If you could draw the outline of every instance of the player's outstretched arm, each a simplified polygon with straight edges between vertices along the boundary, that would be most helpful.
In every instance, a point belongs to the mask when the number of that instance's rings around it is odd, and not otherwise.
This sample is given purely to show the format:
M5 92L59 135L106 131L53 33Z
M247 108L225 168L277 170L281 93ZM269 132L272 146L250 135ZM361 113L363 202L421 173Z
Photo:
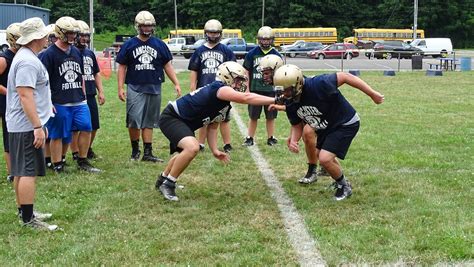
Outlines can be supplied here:
M374 102L374 103L379 104L383 103L384 99L384 95L383 95L379 92L372 89L370 85L369 85L364 81L358 77L353 75L349 73L342 72L338 72L337 77L338 87L344 84L347 84L353 87L358 89L363 92L371 98Z
M235 91L234 89L228 86L222 86L218 91L217 96L219 99L234 102L243 104L260 105L267 105L274 104L275 102L275 98L265 96L252 93L243 93Z

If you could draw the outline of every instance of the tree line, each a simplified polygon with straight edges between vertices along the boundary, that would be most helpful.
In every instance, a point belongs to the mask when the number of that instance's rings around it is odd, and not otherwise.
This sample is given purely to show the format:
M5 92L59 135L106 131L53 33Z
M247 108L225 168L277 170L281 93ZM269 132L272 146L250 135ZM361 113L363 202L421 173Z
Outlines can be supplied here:
M249 37L254 37L258 29L262 24L262 5L265 1L264 24L273 27L337 27L339 40L345 37L352 36L352 28L413 28L414 7L413 0L312 0L235 1L221 0L96 0L94 4L94 15L95 29L97 33L112 32L125 29L133 31L132 27L135 14L142 10L147 10L154 14L157 21L157 31L163 39L170 29L174 29L175 21L174 5L176 1L178 28L203 28L204 23L211 18L219 19L225 28L240 28ZM474 0L425 0L419 1L418 12L418 28L425 30L425 37L450 37L455 47L460 48L474 47ZM28 3L47 8L51 10L51 22L62 16L69 15L87 21L89 20L89 1L55 0L29 0Z

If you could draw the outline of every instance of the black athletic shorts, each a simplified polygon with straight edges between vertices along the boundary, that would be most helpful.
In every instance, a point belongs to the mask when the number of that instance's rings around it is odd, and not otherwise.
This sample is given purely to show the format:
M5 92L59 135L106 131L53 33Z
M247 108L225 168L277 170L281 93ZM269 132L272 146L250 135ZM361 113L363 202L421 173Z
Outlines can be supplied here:
M9 152L9 148L8 133L6 124L5 115L3 114L1 115L0 115L2 122L2 134L3 142L4 152Z
M100 128L99 117L99 112L96 97L96 95L87 95L87 103L90 111L91 119L92 130L96 130Z
M179 116L176 112L171 104L168 104L162 112L160 118L159 123L161 131L170 142L170 155L176 152L180 152L183 150L178 147L178 143L184 138L190 136L195 137L194 131L189 127L183 119L179 117Z
M333 129L327 130L317 131L317 143L316 147L320 150L323 149L330 152L334 153L337 157L343 160L345 157L350 146L352 141L356 135L358 131L360 126L360 122L356 122L350 125L342 125Z
M263 106L259 105L248 105L248 110L249 118L253 120L257 120L260 119L260 116L263 108L264 111L266 120L272 120L277 118L278 111L276 110L269 111L268 109L268 105ZM275 93L273 92L254 92L257 94L266 96L271 97L275 97Z
M33 130L29 132L9 133L10 152L11 162L11 175L16 176L27 176L31 177L40 176L45 176L46 172L45 161L42 147L38 149L33 146L34 136Z

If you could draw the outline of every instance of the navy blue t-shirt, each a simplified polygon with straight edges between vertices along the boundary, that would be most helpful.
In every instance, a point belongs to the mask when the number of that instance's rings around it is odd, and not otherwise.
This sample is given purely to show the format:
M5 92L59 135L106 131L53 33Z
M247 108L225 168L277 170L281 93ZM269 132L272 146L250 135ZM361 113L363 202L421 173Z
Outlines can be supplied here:
M173 105L178 108L178 113L180 116L193 131L198 129L205 125L211 124L211 123L224 121L226 113L230 111L231 106L229 101L222 100L217 97L218 89L226 85L220 81L215 81L211 83L177 99Z
M85 48L85 49L80 50L83 58L83 75L85 84L86 92L87 95L95 95L97 94L95 80L95 75L100 72L99 66L96 58L94 52L89 49Z
M217 71L217 67L224 62L229 61L236 61L235 53L226 46L222 44L218 43L214 48L210 48L205 45L201 45L193 54L189 62L188 70L196 71L198 73L197 80L197 88L201 87L215 81Z
M276 55L281 57L280 53L273 48L269 52L265 54L259 45L251 50L247 53L244 60L243 67L248 71L250 75L249 79L250 87L251 92L273 92L273 86L271 85L264 84L263 79L262 73L257 70L261 58L267 55L272 54Z
M163 67L170 61L172 60L172 55L164 42L157 38L151 37L146 41L142 41L137 37L133 37L123 44L117 56L116 61L117 63L128 66L125 79L125 84L140 85L144 85L144 93L158 93L161 89L161 84L164 80L164 71Z
M76 103L84 101L86 99L82 88L82 80L83 82L82 72L83 66L81 53L76 47L71 46L67 53L62 50L54 44L39 54L39 58L47 70L49 75L52 100L53 104L59 104Z
M0 57L1 57L5 58L6 62L6 67L4 71L0 76L0 84L7 88L7 85L8 75L13 59L15 55L9 48L5 52L1 53L0 52ZM3 116L6 112L6 95L4 95L0 94L0 114Z
M302 92L299 103L293 102L286 105L286 110L287 116L291 124L295 125L303 121L317 131L335 128L351 120L356 114L355 110L340 92L337 86L337 76L335 73L317 76L310 78L305 78Z

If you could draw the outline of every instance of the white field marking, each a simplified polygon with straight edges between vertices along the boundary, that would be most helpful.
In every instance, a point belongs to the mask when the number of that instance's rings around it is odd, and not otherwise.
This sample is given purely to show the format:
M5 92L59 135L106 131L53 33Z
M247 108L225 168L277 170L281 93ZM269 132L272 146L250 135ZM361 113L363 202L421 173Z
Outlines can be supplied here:
M388 69L392 70L394 68L389 67L385 65L373 62L372 64L382 67Z
M324 63L325 65L333 69L339 69L341 68L332 65L325 62Z
M316 246L316 242L310 235L300 215L294 206L291 199L288 197L281 184L275 177L274 173L256 145L248 147L251 154L268 187L273 198L276 202L281 214L289 239L294 250L297 255L300 266L327 266ZM231 109L233 118L237 124L242 136L247 136L247 129L238 113L233 109Z

